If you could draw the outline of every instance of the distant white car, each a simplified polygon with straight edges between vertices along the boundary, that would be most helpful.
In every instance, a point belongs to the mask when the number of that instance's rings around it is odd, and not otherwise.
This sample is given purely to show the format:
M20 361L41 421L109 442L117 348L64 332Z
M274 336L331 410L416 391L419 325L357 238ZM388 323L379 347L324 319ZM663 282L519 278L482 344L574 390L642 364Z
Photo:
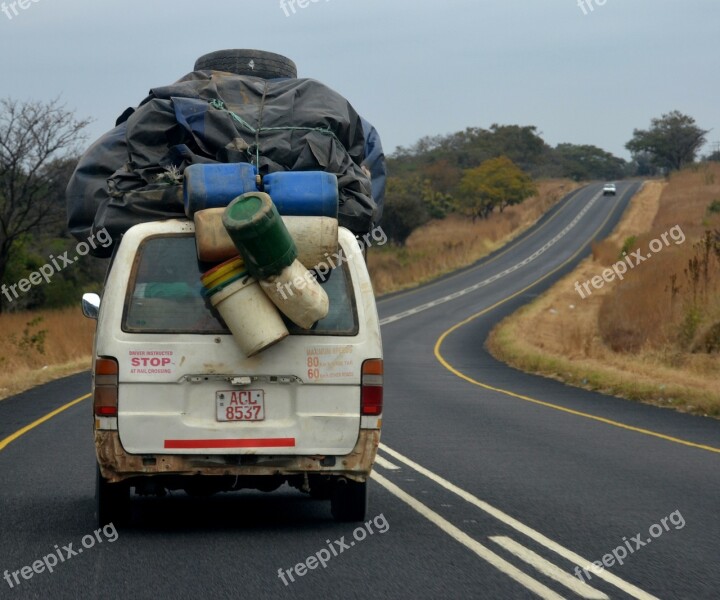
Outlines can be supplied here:
M611 195L616 195L616 187L615 183L606 183L603 188L603 194L604 196Z

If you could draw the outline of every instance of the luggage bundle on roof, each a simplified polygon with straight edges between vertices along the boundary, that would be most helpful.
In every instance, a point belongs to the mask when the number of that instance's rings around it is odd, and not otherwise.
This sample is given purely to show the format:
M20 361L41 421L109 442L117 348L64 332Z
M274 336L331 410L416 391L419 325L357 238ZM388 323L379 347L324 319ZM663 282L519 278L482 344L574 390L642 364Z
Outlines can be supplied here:
M283 339L289 332L281 315L306 330L329 313L328 296L309 270L338 250L338 226L345 226L357 235L368 232L379 217L385 178L384 157L375 130L359 116L347 100L314 79L297 79L295 65L287 58L261 51L232 50L212 53L198 59L194 71L170 86L154 88L137 109L127 109L113 129L92 145L80 161L67 189L68 219L72 234L82 239L103 228L116 243L125 231L137 223L174 218L194 219L198 261L212 266L203 277L206 298L217 308L245 355L251 356ZM96 249L109 255L113 247Z
M280 208L289 187L304 188L297 180L282 179L282 173L315 171L334 176L337 187L337 220L356 234L366 233L378 219L384 181L384 158L373 128L359 116L347 100L317 80L296 78L295 66L289 59L264 51L230 50L212 53L197 60L196 70L168 86L154 88L137 109L125 111L115 127L93 144L80 161L67 190L68 219L70 230L78 239L85 239L94 231L105 229L115 241L135 223L187 216L182 182L193 165L242 163L231 193L259 190L269 192ZM373 183L360 166L364 163L373 173ZM110 255L112 247L96 249Z

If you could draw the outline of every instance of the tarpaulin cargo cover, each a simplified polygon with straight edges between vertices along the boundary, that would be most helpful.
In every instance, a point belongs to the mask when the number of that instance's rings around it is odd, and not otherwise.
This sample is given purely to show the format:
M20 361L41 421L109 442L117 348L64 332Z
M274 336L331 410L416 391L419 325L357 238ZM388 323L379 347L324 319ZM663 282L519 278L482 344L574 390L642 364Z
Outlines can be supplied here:
M339 223L359 235L371 229L377 208L372 196L371 183L360 166L366 155L362 120L347 100L320 82L310 79L279 79L269 80L214 71L195 71L170 86L154 88L137 109L90 147L80 161L67 189L68 224L75 238L86 239L93 232L105 228L115 240L134 224L156 220L185 217L182 192L182 172L189 164L206 162L253 162L262 175L274 172L319 170L335 174L339 180Z

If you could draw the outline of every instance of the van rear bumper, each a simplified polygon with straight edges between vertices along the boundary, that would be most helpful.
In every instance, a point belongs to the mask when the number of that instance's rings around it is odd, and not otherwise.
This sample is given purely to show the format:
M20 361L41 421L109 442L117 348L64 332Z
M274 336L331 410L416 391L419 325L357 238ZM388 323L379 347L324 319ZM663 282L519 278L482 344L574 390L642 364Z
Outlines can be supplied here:
M146 455L128 454L123 448L117 431L95 430L95 447L101 474L109 482L118 482L142 476L165 475L194 476L198 475L215 476L286 476L308 474L336 475L357 481L366 481L370 474L376 455L380 439L380 429L361 429L355 447L349 454L342 456L282 456L247 454L243 455L189 455L155 454Z

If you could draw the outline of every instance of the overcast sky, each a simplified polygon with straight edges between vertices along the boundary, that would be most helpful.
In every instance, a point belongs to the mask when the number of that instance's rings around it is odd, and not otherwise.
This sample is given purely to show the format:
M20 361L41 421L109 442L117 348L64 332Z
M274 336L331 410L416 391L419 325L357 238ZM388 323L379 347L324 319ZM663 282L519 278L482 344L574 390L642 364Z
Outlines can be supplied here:
M137 106L151 87L168 84L191 70L196 57L221 48L258 48L284 54L297 62L300 77L315 77L344 95L379 130L387 153L427 135L445 134L471 127L489 127L492 123L536 125L547 143L593 144L628 159L624 146L635 127L646 128L651 119L675 108L694 117L702 128L712 129L708 141L720 140L720 89L719 66L720 2L716 0L587 0L583 9L576 0L309 0L307 7L283 10L280 0L94 0L20 0L25 8L5 0L6 12L0 12L0 97L43 101L58 96L81 117L92 117L89 142L113 126L115 118L128 106Z

